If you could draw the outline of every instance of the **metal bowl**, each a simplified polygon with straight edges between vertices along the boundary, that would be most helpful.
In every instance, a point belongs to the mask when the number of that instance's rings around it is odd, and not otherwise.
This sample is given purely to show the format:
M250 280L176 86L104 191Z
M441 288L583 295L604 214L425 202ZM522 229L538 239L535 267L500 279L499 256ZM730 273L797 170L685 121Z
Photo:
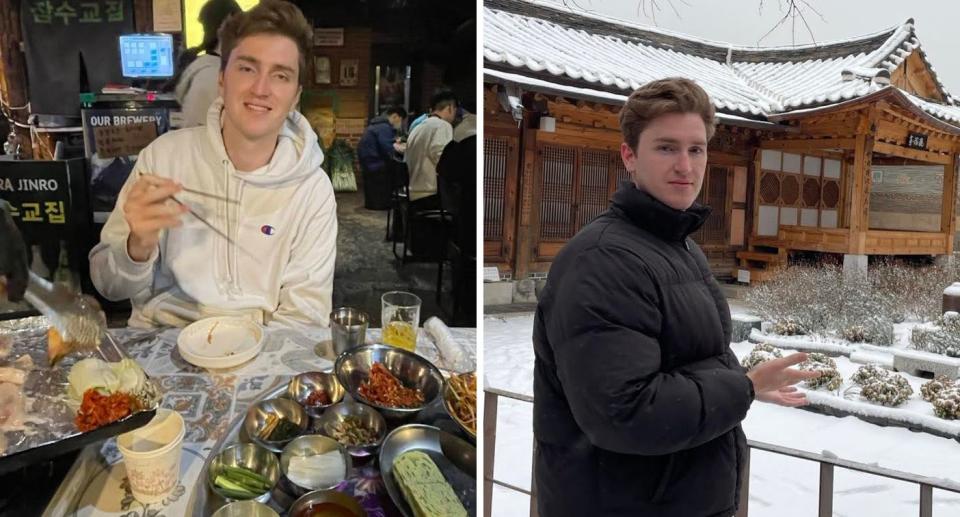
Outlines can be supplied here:
M303 517L311 505L322 503L334 503L353 513L357 517L364 517L367 513L356 499L341 492L333 490L317 490L305 494L295 501L287 514L291 517Z
M335 371L338 379L352 397L379 410L384 417L391 420L405 420L411 418L434 401L440 394L443 378L436 366L417 354L387 345L377 344L360 346L342 353L336 360ZM422 406L411 408L388 407L368 400L359 394L359 386L369 378L372 365L377 362L382 363L391 374L398 378L404 386L419 389L423 394L425 402Z
M211 517L279 517L279 514L265 504L251 500L245 501L236 501L223 506L213 513Z
M335 440L329 437L321 435L305 435L292 440L284 449L280 457L280 470L290 483L295 495L301 495L312 490L323 490L332 489L349 476L352 466L351 458L344 447ZM344 476L331 486L307 487L298 484L289 478L288 473L290 459L295 456L305 456L326 453L332 451L339 451L344 463Z
M411 424L395 428L385 439L380 451L379 458L382 479L393 502L405 517L414 517L413 513L394 477L393 466L397 458L407 451L418 450L431 456L444 477L470 514L476 514L476 449L463 439L432 426L417 424Z
M320 431L328 436L333 437L333 432L336 426L350 417L358 419L361 424L372 431L376 437L375 443L361 445L351 445L340 442L353 457L366 457L374 454L381 444L387 433L387 425L383 416L375 409L367 405L355 402L345 401L330 407L325 412L317 421Z
M471 375L475 377L475 372L468 372L456 375L450 378L445 380L442 394L443 406L447 413L460 427L465 432L475 440L476 438L476 432L465 424L459 417L453 406L453 389L451 383L452 378L464 378ZM475 406L474 425L478 422L477 408Z
M259 435L264 429L270 420L269 415L273 415L287 420L298 426L300 430L299 435L306 431L309 424L309 418L301 405L291 400L283 398L276 398L259 401L248 408L243 424L244 431L251 440L273 452L281 452L284 446L297 436L284 440L271 440L261 439Z
M344 395L345 391L333 373L317 372L307 372L295 376L288 385L287 396L299 403L309 416L316 418L321 416L325 409L341 401ZM332 403L313 406L307 405L307 400L314 392L325 392L330 398Z
M252 443L238 443L227 447L217 454L208 467L207 478L210 489L228 501L232 501L237 499L225 495L221 489L215 485L214 481L221 472L223 466L230 466L246 468L268 479L272 487L253 500L265 503L270 499L271 493L280 477L280 463L275 454L264 448Z

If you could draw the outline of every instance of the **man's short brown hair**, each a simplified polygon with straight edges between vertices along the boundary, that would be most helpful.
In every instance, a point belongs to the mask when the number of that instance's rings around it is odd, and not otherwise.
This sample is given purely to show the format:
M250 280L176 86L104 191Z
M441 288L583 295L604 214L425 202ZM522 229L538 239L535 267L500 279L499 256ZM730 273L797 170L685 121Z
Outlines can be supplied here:
M312 46L313 29L298 7L286 1L280 0L262 0L259 4L248 11L233 16L226 21L220 32L221 42L221 71L225 69L231 52L243 38L259 34L271 34L289 37L297 44L299 51L299 82L305 85L306 65Z
M696 113L703 119L706 129L706 137L709 142L715 132L715 109L706 92L693 81L685 78L674 77L649 82L631 94L619 114L619 120L624 141L633 149L638 145L640 134L651 121L660 116L671 113Z

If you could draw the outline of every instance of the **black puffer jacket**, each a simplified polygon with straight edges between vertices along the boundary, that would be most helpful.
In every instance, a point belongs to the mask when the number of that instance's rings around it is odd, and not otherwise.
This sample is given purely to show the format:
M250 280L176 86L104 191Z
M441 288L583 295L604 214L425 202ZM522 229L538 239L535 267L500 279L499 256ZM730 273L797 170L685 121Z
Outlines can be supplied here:
M537 311L533 336L536 355L534 421L538 510L546 517L618 516L731 517L736 510L746 442L740 426L754 397L753 386L730 349L730 311L699 247L687 236L703 223L710 209L697 205L686 211L673 210L627 182L620 186L608 211L582 229L563 249L553 263Z

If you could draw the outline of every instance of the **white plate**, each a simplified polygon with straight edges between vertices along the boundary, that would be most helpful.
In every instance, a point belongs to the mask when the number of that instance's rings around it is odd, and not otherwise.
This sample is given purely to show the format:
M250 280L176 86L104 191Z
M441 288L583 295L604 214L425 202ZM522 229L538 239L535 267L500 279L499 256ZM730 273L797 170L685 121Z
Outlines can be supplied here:
M264 341L264 333L262 327L249 320L227 317L215 317L197 321L183 329L177 339L178 350L186 361L196 366L214 369L230 368L244 363L256 357L262 349Z

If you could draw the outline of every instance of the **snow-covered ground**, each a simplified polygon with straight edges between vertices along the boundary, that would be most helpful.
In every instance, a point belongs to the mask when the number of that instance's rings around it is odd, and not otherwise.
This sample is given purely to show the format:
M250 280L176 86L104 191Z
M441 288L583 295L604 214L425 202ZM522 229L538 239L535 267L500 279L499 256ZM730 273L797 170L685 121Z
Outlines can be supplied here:
M841 458L920 475L960 482L960 442L899 428L877 426L852 417L838 418L758 402L753 405L743 425L748 438L811 452L833 454ZM751 462L750 517L806 517L816 514L819 473L818 463L754 450ZM533 371L533 353L531 341L533 314L487 316L484 321L484 385L524 394L532 395ZM902 517L918 514L920 488L916 485L838 468L835 472L834 516ZM532 404L501 399L498 409L497 437L494 478L529 490L532 456ZM495 485L492 512L495 517L526 515L530 498ZM938 517L960 515L960 494L934 490L934 515ZM733 346L743 354L753 347L747 342ZM733 313L749 312L740 304L731 304Z

